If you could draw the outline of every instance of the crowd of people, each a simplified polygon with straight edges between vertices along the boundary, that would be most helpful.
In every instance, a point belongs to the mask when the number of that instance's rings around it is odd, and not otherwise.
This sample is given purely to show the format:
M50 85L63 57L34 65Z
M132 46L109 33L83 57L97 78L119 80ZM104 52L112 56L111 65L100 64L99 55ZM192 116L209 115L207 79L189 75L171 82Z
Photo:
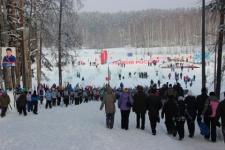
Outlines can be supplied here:
M182 140L185 136L185 123L187 123L189 135L190 139L194 137L195 133L196 121L198 124L202 134L206 139L216 143L217 139L216 127L222 127L222 132L225 139L225 101L220 101L216 96L214 92L207 93L207 89L203 88L201 94L195 97L190 90L186 95L184 90L178 82L174 85L166 83L160 88L152 81L150 87L137 86L135 89L131 89L125 88L123 84L121 84L120 88L111 88L108 84L101 88L86 87L84 89L77 85L73 88L71 84L69 84L64 88L57 87L55 84L50 87L46 85L40 85L32 91L31 90L23 89L19 86L15 89L14 96L14 103L17 110L18 114L26 116L29 111L36 115L38 114L38 107L45 104L45 109L51 109L52 107L74 105L78 105L82 103L86 103L92 100L101 101L100 111L105 107L106 119L106 127L113 130L114 122L114 117L116 109L116 103L121 113L121 128L125 130L129 130L129 117L132 110L136 115L136 128L143 130L145 130L146 121L146 115L147 113L150 123L152 135L157 135L157 125L161 120L165 120L165 124L168 134L175 137L178 135L179 140ZM0 89L0 99L1 117L5 117L8 107L11 107L10 102L10 98L6 91ZM206 125L207 129L203 130L202 125Z
M105 91L100 109L101 111L105 105L106 119L106 128L112 129L113 127L115 110L116 108L116 101L118 101L117 103L121 113L121 128L125 130L129 130L129 117L131 110L136 114L136 128L144 130L145 128L145 124L146 112L148 115L152 132L152 136L157 134L156 127L160 120L165 119L165 124L167 131L168 135L171 135L175 137L178 135L180 141L185 137L185 123L187 123L189 135L190 138L193 138L195 134L196 122L197 122L200 128L201 132L205 139L210 140L213 142L216 142L217 138L216 128L222 126L222 133L225 139L225 131L224 133L225 125L225 101L220 101L216 96L214 92L207 93L207 89L205 88L202 89L202 93L195 98L190 90L185 96L182 86L178 83L174 85L168 84L170 85L165 84L162 88L158 89L156 84L154 84L149 88L139 86L135 89L130 89L121 87L120 89L114 90L109 86L105 87ZM201 125L204 125L208 128L205 128ZM220 124L220 118L222 122Z

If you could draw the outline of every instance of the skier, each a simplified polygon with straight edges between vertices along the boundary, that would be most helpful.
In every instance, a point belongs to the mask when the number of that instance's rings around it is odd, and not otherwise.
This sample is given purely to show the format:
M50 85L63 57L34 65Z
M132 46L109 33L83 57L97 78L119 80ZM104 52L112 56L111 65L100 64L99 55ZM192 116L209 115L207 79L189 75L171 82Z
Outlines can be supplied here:
M112 87L107 87L106 90L106 92L103 98L102 104L101 105L100 110L102 110L105 105L106 119L106 126L107 128L112 129L114 124L114 117L116 109L115 106L116 99L112 89L110 88Z
M118 107L120 108L121 112L121 128L125 130L128 130L129 128L129 120L130 110L133 104L133 100L129 93L128 88L125 88L123 92L118 101Z
M133 101L134 99L133 106L133 112L137 113L136 114L136 128L140 128L140 118L141 120L141 129L144 130L145 128L145 122L146 106L146 96L145 94L142 86L137 86L137 93L134 94Z

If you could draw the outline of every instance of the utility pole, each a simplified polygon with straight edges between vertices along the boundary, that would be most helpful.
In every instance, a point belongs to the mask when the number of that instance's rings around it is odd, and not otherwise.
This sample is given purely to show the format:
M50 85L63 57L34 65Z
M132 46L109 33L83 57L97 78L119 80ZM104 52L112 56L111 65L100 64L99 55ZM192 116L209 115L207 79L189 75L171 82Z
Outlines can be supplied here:
M224 31L224 23L225 15L224 17L225 7L225 0L220 0L221 3L219 4L223 6L221 6L219 14L220 14L220 21L219 28L220 26L219 32L218 43L217 60L217 74L216 91L216 95L219 99L220 98L221 84L221 78L222 70L221 72L222 64L222 55L223 47Z
M58 43L58 64L59 78L59 86L62 87L62 64L61 59L62 55L61 57L62 53L61 39L62 23L62 18L63 4L63 0L61 0L60 3L60 13L59 18L60 16L59 21L59 28Z
M206 70L205 55L205 0L202 0L202 88L206 87Z

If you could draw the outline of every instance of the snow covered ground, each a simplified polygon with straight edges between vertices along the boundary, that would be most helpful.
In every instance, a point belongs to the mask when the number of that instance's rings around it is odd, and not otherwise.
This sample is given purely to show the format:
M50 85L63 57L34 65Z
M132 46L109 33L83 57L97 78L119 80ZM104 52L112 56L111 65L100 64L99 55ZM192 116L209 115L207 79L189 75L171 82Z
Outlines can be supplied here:
M18 115L15 109L9 110L5 118L0 118L0 150L124 150L172 150L176 149L181 150L224 150L224 144L222 140L221 132L218 128L218 143L212 143L204 140L197 127L196 136L192 139L187 137L188 134L186 129L186 136L183 141L179 141L175 138L171 137L166 134L166 130L163 119L157 127L157 136L152 136L148 118L146 115L146 131L136 129L136 119L134 113L131 113L130 120L130 127L129 131L120 130L120 113L118 108L116 112L114 130L105 129L105 115L103 111L99 111L100 103L96 102L92 102L77 106L70 106L66 108L62 106L51 109L45 110L43 106L39 106L39 115L34 115L30 112L26 117ZM175 83L174 76L172 73L172 80L168 80L168 74L171 69L163 69L159 66L153 67L148 67L147 64L143 65L138 64L134 65L127 65L125 69L111 63L117 60L132 60L149 59L146 53L150 51L154 57L161 56L166 56L170 54L178 54L182 48L184 54L192 53L199 48L193 47L173 47L169 48L136 49L130 48L109 49L109 63L104 65L99 65L97 69L95 66L89 66L90 61L95 61L99 63L99 54L96 54L97 50L78 50L76 53L78 54L77 61L83 61L87 64L80 66L71 64L63 68L64 83L71 82L74 87L77 83L83 86L89 85L98 86L105 84L109 66L112 78L110 82L112 87L118 87L122 81L126 87L134 87L139 84L145 85L149 85L152 78L156 83L160 79L162 84L164 82ZM201 84L201 68L193 70L184 70L183 75L189 74L189 76L196 75L196 82L193 83L192 91L196 94L200 94ZM51 72L44 68L44 71L49 79L43 82L50 85L54 83L58 83L58 71L55 66ZM213 63L207 66L207 84L210 90L213 89L212 83L213 77ZM128 78L128 72L148 72L149 79L140 79L137 74L132 76L132 78ZM76 77L78 71L81 73L81 77L84 77L84 81ZM120 81L117 77L120 72L125 79ZM50 52L46 51L51 62L55 62L51 56ZM134 57L128 57L126 54L130 52L134 53ZM180 74L180 69L175 70ZM160 74L156 77L156 71ZM75 55L74 50L71 54ZM184 86L184 82L180 82ZM225 90L223 86L223 91Z
M99 111L100 102L91 102L90 103L77 106L69 106L68 108L62 107L56 107L50 110L45 110L43 106L41 106L38 115L34 115L30 112L26 117L18 115L15 111L15 109L9 111L4 119L0 119L0 150L125 150L123 149L132 150L175 150L173 149L182 150L224 150L224 144L221 138L221 134L219 134L219 141L216 143L212 143L204 140L197 128L196 135L193 139L187 137L188 134L186 129L186 138L182 141L178 141L178 138L174 138L167 135L164 123L161 119L161 123L157 126L157 135L152 137L148 118L146 114L146 130L136 129L135 116L133 112L131 113L130 120L130 127L128 131L120 130L120 114L118 108L116 113L115 120L114 129L110 130L105 128L105 116L104 111Z
M74 86L77 84L79 84L84 87L88 85L91 85L96 87L105 85L104 84L108 82L105 80L108 75L108 66L111 73L111 79L110 83L112 87L118 87L122 81L125 87L134 87L138 85L144 85L149 86L151 79L155 81L161 80L162 85L167 82L174 84L175 82L174 73L172 73L172 78L170 81L168 78L168 74L171 72L170 69L164 69L160 67L163 61L166 57L170 57L186 55L192 54L192 58L195 52L200 50L200 47L187 46L185 47L166 47L144 48L120 48L108 49L108 60L107 64L98 66L98 68L89 65L89 62L95 62L98 64L100 64L100 57L99 50L93 49L89 49L75 50L70 52L71 56L72 54L76 60L75 67L71 64L63 67L63 81L65 85L69 82ZM119 60L135 61L156 59L157 57L161 57L159 65L155 67L148 67L147 64L126 65L126 68L122 68L117 65L113 64L112 62ZM187 75L191 77L196 74L196 80L191 88L191 89L195 95L200 94L201 88L201 67L193 70L184 69L183 75ZM210 62L207 66L206 70L207 82L207 86L210 92L213 90L214 70L213 55L211 55ZM54 83L58 84L58 69L55 64L53 71L48 71L45 67L43 70L46 74L49 79L48 81L43 81L51 86ZM138 76L138 72L148 72L149 78L147 79L140 79ZM56 59L51 55L50 51L46 50L45 53L52 63L56 64ZM126 78L120 81L118 77L119 73ZM76 65L80 60L86 64L84 65ZM76 78L77 72L80 72L81 78ZM130 71L132 73L132 78L127 77ZM185 86L183 80L179 81L184 88ZM128 53L132 53L134 55L132 57L128 57ZM176 73L180 73L182 69L176 69ZM225 91L225 87L222 86L222 92ZM146 54L151 53L151 58ZM159 76L156 76L156 71L158 71ZM84 76L84 81L80 80ZM35 78L33 83L36 83ZM190 89L190 86L187 87ZM200 67L200 65L196 65Z

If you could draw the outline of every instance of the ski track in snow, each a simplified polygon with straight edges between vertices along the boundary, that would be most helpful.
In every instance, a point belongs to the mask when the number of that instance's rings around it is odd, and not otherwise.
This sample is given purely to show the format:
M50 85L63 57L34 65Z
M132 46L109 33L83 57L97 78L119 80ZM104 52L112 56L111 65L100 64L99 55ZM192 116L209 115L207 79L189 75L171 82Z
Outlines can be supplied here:
M217 143L212 143L207 141L201 136L197 127L196 136L192 139L187 137L188 133L186 128L186 138L182 141L178 141L178 138L171 137L166 134L166 129L163 121L161 121L157 128L157 136L152 136L148 117L146 114L146 128L144 131L135 128L136 126L136 119L135 114L131 112L129 127L128 131L120 129L120 112L117 108L115 119L114 129L110 130L105 127L105 116L104 111L99 111L100 102L90 102L90 103L77 106L71 105L67 108L62 106L46 110L43 105L39 106L39 115L34 115L30 113L25 117L17 114L14 108L7 113L6 117L2 119L0 117L0 150L75 150L122 150L126 149L133 150L172 150L176 149L183 150L224 150L224 144L221 139L221 137ZM222 132L219 129L218 132Z

